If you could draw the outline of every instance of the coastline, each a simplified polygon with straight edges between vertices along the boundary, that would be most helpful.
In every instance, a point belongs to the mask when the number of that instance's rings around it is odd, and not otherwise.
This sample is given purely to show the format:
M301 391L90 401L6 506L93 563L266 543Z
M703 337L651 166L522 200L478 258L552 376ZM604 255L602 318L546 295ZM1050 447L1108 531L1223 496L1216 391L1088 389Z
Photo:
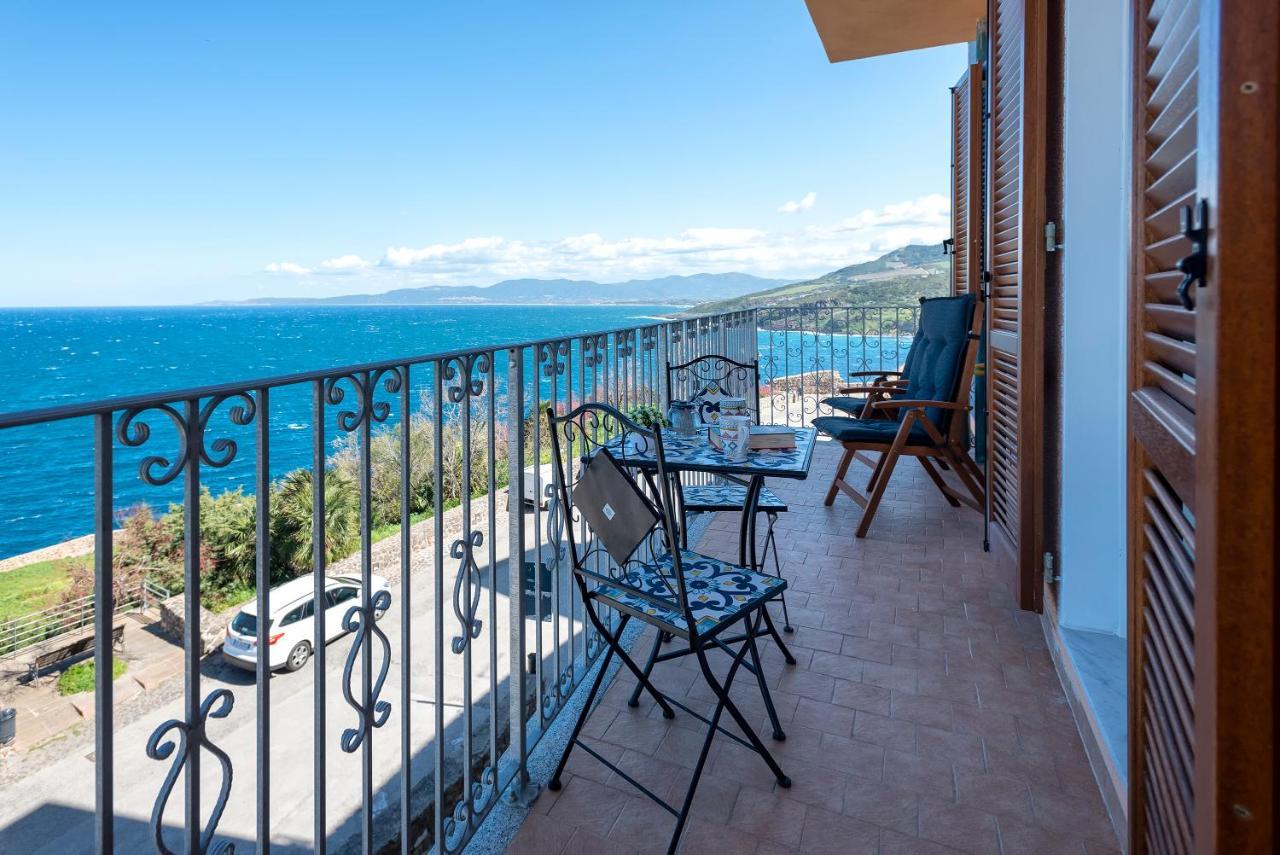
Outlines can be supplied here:
M6 558L0 560L0 574L36 563L91 554L95 548L95 535L92 533Z

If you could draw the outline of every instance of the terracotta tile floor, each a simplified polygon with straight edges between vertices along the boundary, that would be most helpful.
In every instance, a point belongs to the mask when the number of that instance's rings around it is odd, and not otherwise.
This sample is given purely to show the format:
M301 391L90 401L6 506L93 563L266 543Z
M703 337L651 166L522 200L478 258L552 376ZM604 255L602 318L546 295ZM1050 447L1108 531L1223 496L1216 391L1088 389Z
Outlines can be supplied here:
M794 783L790 790L778 788L762 759L724 737L716 738L683 839L683 853L1004 853L1110 853L1117 846L1036 617L1014 609L1010 588L981 549L982 523L975 511L949 508L913 461L901 463L867 539L852 537L861 511L844 496L828 509L820 504L836 463L838 448L821 443L808 482L772 481L769 485L791 505L777 528L794 634L786 637L799 664L788 668L771 642L763 652L766 672L787 739L772 741L757 686L748 673L735 680L732 693ZM663 852L675 821L579 748L572 757L560 792L543 791L509 851L524 853ZM583 729L594 748L669 801L682 797L705 730L702 723L683 713L666 722L650 698L633 710L624 703L635 682L620 674ZM691 657L658 666L654 683L691 707L709 714L713 701ZM737 555L736 519L723 513L714 520L697 549L728 559ZM634 654L641 661L652 639L647 635ZM870 472L855 462L854 472L864 479Z

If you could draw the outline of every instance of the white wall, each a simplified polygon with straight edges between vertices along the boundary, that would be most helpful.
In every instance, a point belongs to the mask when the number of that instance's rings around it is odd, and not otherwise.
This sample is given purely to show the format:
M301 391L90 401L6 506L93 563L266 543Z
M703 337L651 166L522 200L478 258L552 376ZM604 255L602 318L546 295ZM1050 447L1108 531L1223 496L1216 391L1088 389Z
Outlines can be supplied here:
M1125 416L1127 284L1129 222L1128 3L1111 0L1067 0L1065 16L1066 39L1063 221L1061 225L1064 289L1062 491L1060 623L1067 627L1125 634L1126 526L1126 447Z

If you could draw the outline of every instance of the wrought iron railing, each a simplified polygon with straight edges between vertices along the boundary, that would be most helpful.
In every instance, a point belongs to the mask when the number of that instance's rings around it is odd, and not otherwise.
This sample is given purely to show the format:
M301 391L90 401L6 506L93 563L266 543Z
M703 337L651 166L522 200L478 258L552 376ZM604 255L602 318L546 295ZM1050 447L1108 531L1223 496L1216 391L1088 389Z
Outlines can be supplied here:
M793 425L805 424L818 415L832 415L832 409L820 401L832 395L857 372L897 370L904 362L919 320L919 305L907 307L817 307L805 306L762 308L755 313L759 331L758 356L760 364L762 420Z
M272 838L288 837L321 852L351 836L363 851L458 852L504 793L517 800L537 791L528 771L529 753L603 651L599 638L587 627L551 513L544 410L603 400L616 405L666 404L665 367L708 353L761 362L763 420L796 423L820 411L823 372L897 368L914 327L916 309L786 309L751 310L551 339L421 356L216 386L0 415L0 430L79 419L94 440L94 597L109 603L115 583L119 483L131 477L158 490L181 488L180 584L185 612L182 713L154 728L144 752L157 762L153 779L134 776L121 788L112 695L111 609L95 611L95 847L100 851L212 851L235 844L267 851ZM272 615L273 529L273 400L309 397L311 443L309 497L314 638L326 638L325 572L349 572L360 580L360 595L342 616L345 639L312 650L313 697L309 727L276 718L267 656L259 656L253 683L254 750L219 745L219 736L245 706L243 689L201 671L208 640L202 638L202 485L205 474L229 465L246 445L254 454L254 597L258 615ZM333 441L345 441L359 496L358 550L350 561L333 561L328 527ZM388 466L398 470L398 532L376 543L373 504L383 500ZM278 793L273 778L303 774L310 762L314 779L311 797L277 810ZM271 649L272 625L256 620L256 650ZM151 815L148 829L131 828L116 820L121 814ZM374 458L385 433L398 454ZM375 575L391 579L390 591L374 591ZM330 709L328 701L339 693L346 705Z

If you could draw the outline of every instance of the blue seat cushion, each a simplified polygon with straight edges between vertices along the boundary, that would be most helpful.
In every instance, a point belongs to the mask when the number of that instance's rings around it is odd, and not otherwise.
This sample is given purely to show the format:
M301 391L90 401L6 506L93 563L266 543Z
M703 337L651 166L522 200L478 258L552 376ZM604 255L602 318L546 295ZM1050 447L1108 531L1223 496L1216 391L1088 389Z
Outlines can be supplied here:
M898 421L882 419L858 419L847 417L831 416L814 418L813 425L820 432L838 441L845 442L892 443L901 425ZM912 426L908 439L909 444L932 444L928 434L922 425L918 421Z
M685 510L691 512L733 511L742 510L745 504L747 487L737 484L685 485L682 490ZM766 487L761 490L758 502L758 511L773 513L786 512L789 508L771 491Z
M764 602L781 594L786 588L785 579L760 573L720 560L682 549L680 556L690 608L698 634L708 634ZM593 593L604 603L631 614L666 631L687 637L689 633L684 614L677 601L678 586L674 577L672 558L669 554L650 564L628 566L624 578L625 584L666 601L670 604L663 606L637 595L627 587L600 582Z
M910 368L908 387L901 399L952 401L957 396L976 303L973 294L922 300L919 328L909 354ZM944 433L949 424L952 411L926 407L927 417ZM905 412L899 409L895 416L900 420Z
M867 399L862 397L840 396L826 398L820 402L834 409L856 416L861 415L862 411L866 404Z

